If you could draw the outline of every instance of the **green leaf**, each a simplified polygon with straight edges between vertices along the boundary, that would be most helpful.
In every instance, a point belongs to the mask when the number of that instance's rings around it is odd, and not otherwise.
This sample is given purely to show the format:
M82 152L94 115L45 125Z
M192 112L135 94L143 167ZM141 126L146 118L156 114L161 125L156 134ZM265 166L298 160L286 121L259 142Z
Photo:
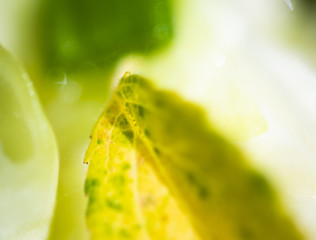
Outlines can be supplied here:
M115 65L116 61L121 57L127 54L134 53L146 54L164 46L169 42L173 34L171 12L171 4L169 0L118 0L114 1L94 0L87 1L79 0L44 0L41 6L38 21L38 31L40 52L43 58L46 70L55 67L59 67L66 71L74 71L93 66L104 67L108 69Z
M90 163L85 186L85 191L89 199L87 211L87 223L92 235L92 239L187 239L198 239L197 235L202 239L220 239L297 240L303 238L283 208L274 189L264 176L249 165L244 155L232 144L219 135L211 126L200 108L183 100L174 93L158 90L148 81L136 75L126 74L118 85L116 90L93 130L91 143L86 153L85 162ZM147 211L151 206L153 217ZM169 212L170 207L176 212ZM172 202L164 205L166 200ZM167 218L168 223L162 222ZM183 229L179 229L182 223Z

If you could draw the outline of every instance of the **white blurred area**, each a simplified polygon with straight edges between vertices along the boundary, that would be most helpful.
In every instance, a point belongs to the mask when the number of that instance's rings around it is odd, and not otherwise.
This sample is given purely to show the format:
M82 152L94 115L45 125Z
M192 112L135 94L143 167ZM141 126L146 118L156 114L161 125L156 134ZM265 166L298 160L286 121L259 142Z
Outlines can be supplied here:
M126 56L119 64L113 77L117 81L128 71L142 75L154 81L159 87L173 90L188 99L201 105L215 125L222 133L242 147L246 153L254 160L254 165L264 170L282 194L282 201L306 236L306 240L316 240L316 68L316 18L310 16L302 8L299 1L281 0L174 0L175 20L175 38L169 48L162 52L149 57L135 56ZM39 0L18 0L12 1L0 0L0 43L24 62L32 58L32 46L26 47L32 37L32 14Z
M17 240L37 240L46 239L49 233L50 225L54 210L56 193L58 178L58 153L55 138L52 130L42 110L33 85L25 71L13 57L9 54L0 46L0 162L1 166L0 171L0 239Z

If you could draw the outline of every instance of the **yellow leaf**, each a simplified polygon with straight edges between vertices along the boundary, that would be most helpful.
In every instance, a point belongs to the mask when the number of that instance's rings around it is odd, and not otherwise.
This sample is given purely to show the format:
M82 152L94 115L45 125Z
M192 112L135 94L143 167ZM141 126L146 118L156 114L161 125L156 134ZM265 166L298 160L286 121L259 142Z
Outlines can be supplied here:
M273 188L263 175L249 165L247 160L239 150L216 132L209 123L203 111L198 107L183 100L174 93L158 90L148 81L136 75L127 75L123 77L106 108L93 130L91 142L85 157L85 163L90 163L85 187L85 191L89 198L87 213L87 223L93 239L212 239L235 240L249 239L268 240L298 240L303 238L284 210Z

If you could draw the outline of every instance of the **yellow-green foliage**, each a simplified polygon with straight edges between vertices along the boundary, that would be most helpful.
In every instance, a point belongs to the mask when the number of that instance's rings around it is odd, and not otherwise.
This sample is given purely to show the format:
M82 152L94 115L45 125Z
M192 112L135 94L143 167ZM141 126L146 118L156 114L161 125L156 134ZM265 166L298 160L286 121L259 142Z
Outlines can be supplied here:
M85 191L89 199L86 219L93 239L189 239L240 240L254 239L259 240L298 240L303 239L291 220L284 212L272 187L262 175L248 165L246 159L238 149L222 137L211 127L203 113L198 107L183 100L175 94L171 92L157 90L150 82L136 75L125 74L93 130L91 142L85 157L85 163L90 163L85 186Z

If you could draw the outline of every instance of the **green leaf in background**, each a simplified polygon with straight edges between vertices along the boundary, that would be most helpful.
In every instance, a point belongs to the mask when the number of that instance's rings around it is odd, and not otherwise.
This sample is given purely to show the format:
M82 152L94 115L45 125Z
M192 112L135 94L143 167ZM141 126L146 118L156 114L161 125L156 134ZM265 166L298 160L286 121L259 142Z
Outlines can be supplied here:
M54 136L40 105L34 89L30 80L26 72L15 59L0 46L0 162L1 166L0 171L0 239L28 239L41 240L47 238L55 203L57 183L58 181L58 164L57 149Z
M261 173L249 166L246 158L238 149L218 134L209 124L200 108L183 100L171 92L157 90L150 82L136 75L126 75L122 79L103 113L96 124L92 134L92 139L85 157L85 162L90 164L86 181L85 190L89 200L86 219L93 239L187 239L198 239L193 228L202 239L217 239L242 240L246 239L271 240L299 240L303 238L286 212L272 186ZM184 222L184 231L175 227L180 222ZM177 214L166 211L171 205ZM187 226L186 218L191 222L193 229ZM156 212L147 213L151 206ZM168 223L163 222L168 219Z
M149 53L156 49L165 45L171 38L173 34L171 14L171 3L167 0L122 0L112 1L94 0L90 1L84 0L45 0L40 10L39 27L40 52L43 57L45 67L48 69L52 67L60 67L67 71L77 70L88 64L92 64L102 68L111 68L117 61L120 57L129 53L138 53L142 54Z

